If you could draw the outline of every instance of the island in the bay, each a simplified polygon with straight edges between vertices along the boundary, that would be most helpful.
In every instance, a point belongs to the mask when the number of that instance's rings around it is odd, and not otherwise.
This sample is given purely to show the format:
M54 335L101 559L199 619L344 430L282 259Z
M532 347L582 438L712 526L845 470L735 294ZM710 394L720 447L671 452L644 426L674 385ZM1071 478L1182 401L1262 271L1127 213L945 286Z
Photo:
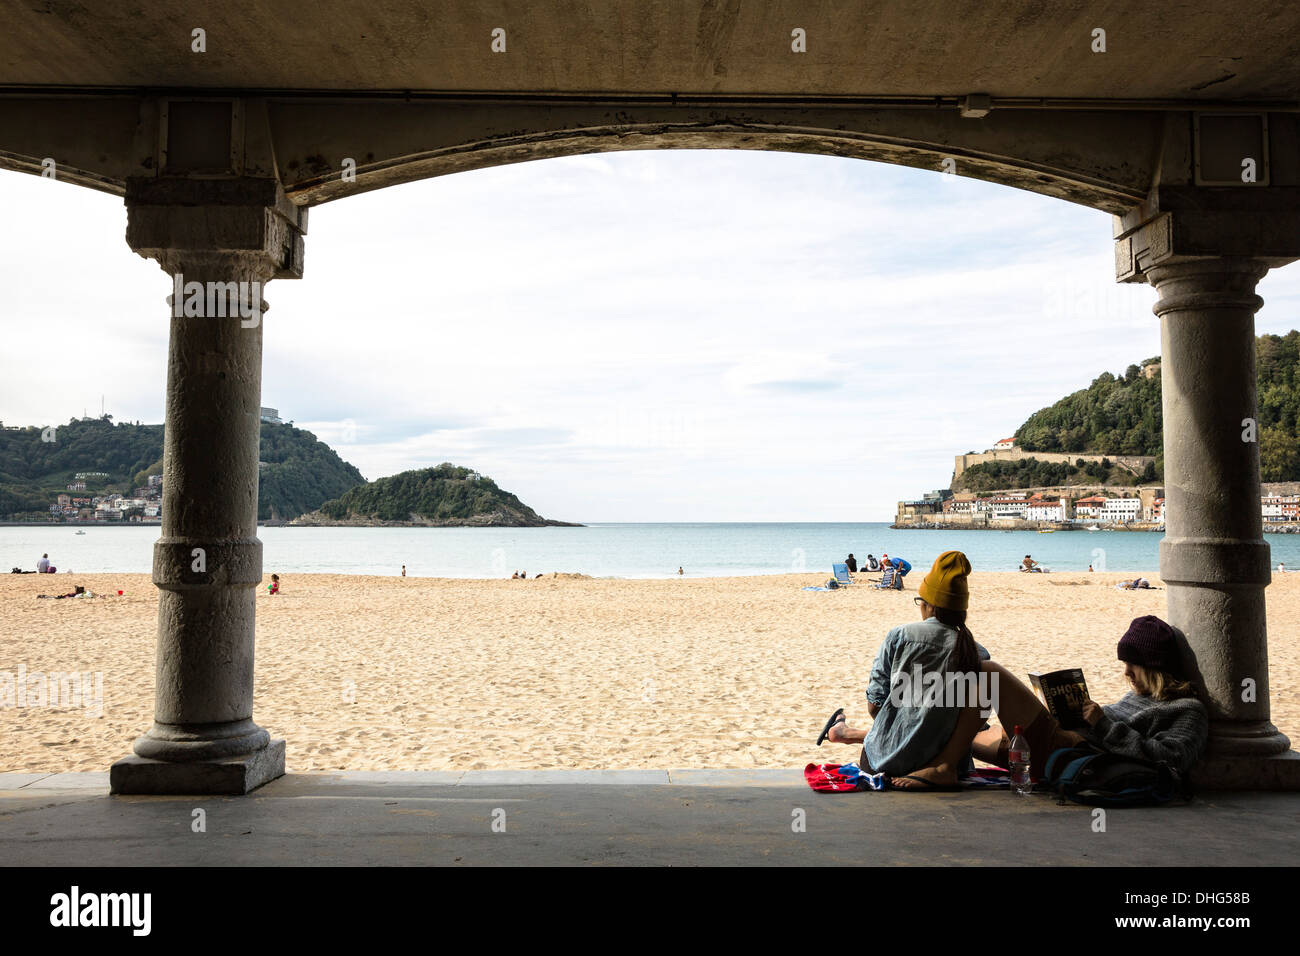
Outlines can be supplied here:
M927 492L919 500L899 501L893 527L1010 530L1162 530L1169 515L1163 485L1162 390L1159 358L1150 358L1118 375L1103 373L1088 386L1033 414L1011 435L983 451L956 455L949 487ZM1294 329L1285 336L1261 335L1256 342L1258 413L1254 438L1258 443L1262 484L1261 509L1265 531L1300 531L1300 331Z
M326 502L313 512L301 516L288 523L294 526L472 527L579 527L583 525L543 518L511 493L499 488L492 479L465 467L443 463L435 467L407 471L352 488L338 498Z

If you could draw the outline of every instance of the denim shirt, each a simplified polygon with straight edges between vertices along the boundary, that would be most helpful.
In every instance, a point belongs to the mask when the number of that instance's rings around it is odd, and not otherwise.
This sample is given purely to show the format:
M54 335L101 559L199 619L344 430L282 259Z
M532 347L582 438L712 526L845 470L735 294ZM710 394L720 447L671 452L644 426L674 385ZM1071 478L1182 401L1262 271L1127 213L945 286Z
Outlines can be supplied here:
M867 700L880 707L863 745L863 768L895 775L907 774L924 766L944 748L955 730L960 711L955 707L933 706L912 706L905 696L903 706L896 705L889 697L896 676L905 672L910 677L918 665L922 673L945 672L959 632L932 617L895 627L889 631L875 659L866 693Z

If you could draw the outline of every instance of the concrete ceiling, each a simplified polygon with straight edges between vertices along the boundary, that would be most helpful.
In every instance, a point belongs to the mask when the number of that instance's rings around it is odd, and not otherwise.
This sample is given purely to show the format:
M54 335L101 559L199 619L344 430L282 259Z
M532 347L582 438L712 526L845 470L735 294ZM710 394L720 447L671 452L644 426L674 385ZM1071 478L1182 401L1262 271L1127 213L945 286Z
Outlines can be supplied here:
M0 0L0 92L33 88L178 88L265 91L360 91L788 95L864 97L949 96L980 92L1002 97L1184 101L1294 101L1300 98L1300 3L1181 0L1137 4L1127 0L970 0L871 2L840 0L572 0L394 0L378 3L335 0L248 2L189 0L185 3ZM807 30L807 54L790 52L791 30ZM507 53L490 52L490 31L506 29ZM191 30L206 30L207 53L191 53ZM1107 53L1091 52L1093 28L1106 30Z

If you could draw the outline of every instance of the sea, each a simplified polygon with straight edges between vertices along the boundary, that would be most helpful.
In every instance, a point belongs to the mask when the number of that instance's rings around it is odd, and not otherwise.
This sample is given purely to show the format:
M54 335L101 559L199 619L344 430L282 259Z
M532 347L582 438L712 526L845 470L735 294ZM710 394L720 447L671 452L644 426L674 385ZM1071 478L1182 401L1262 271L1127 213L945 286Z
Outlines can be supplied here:
M260 527L265 572L398 575L403 564L412 577L509 578L515 570L528 573L573 572L608 578L663 578L676 576L679 566L687 577L737 576L831 571L831 565L853 553L861 564L867 554L901 556L922 574L943 550L965 551L975 571L1013 571L1027 553L1051 571L1057 571L1158 572L1160 532L1060 531L1051 534L1023 531L894 529L882 523L600 523L578 528L348 528ZM32 569L44 552L59 571L149 573L159 526L86 527L84 536L68 525L0 526L0 569ZM1272 563L1300 569L1300 534L1265 535L1272 549Z

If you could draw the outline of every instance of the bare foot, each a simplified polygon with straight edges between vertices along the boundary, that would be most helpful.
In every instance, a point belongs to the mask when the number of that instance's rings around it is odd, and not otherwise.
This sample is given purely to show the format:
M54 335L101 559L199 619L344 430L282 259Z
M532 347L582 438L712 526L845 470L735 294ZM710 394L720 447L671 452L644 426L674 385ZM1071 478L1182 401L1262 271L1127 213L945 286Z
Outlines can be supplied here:
M827 733L826 741L836 743L843 743L848 742L844 739L848 728L846 716L841 716Z
M930 766L914 771L907 776L917 778L939 786L952 786L958 783L957 773L955 768L948 766ZM894 789L905 790L923 790L927 789L923 783L900 776L891 778L891 785Z

